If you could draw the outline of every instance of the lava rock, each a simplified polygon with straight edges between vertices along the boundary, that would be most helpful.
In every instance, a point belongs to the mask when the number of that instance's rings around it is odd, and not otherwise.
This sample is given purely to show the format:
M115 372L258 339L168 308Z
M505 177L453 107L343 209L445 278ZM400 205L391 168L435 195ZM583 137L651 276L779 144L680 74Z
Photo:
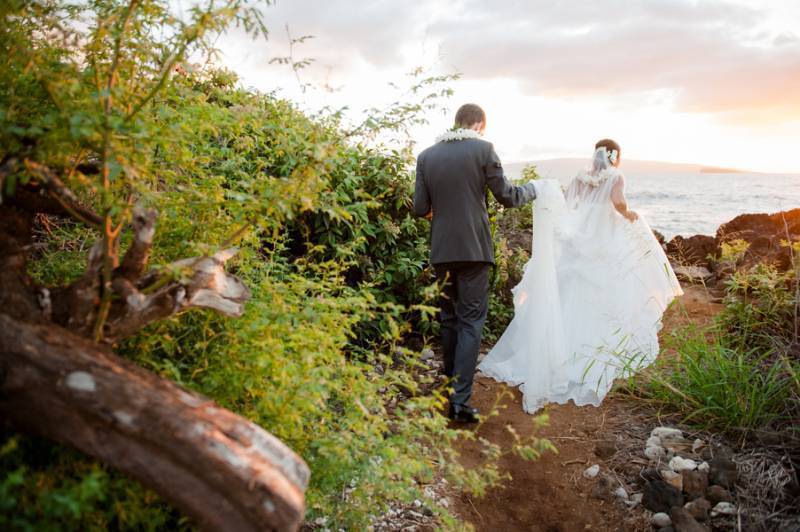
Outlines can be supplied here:
M703 497L708 487L708 474L698 470L683 470L681 474L683 482L683 491L692 499Z
M676 236L666 244L667 252L669 258L680 264L696 266L710 267L709 256L717 257L719 253L719 248L715 238L707 235L695 235L690 237Z
M709 477L710 483L730 489L735 485L737 478L737 468L735 463L729 458L725 456L717 456L710 461Z
M706 498L713 503L726 502L733 502L734 498L730 492L726 489L721 486L715 485L711 485L708 489L706 493Z
M674 507L669 511L669 516L676 532L708 532L708 528L702 525L685 509L681 507Z
M704 498L698 498L686 504L684 507L694 518L700 521L704 521L708 518L708 514L712 507L710 502Z
M594 451L596 455L602 459L607 459L613 456L617 451L616 443L612 440L606 440L597 442Z
M684 501L682 493L672 486L661 480L655 480L647 483L644 488L642 502L643 506L649 510L655 512L668 512L674 506L682 506Z

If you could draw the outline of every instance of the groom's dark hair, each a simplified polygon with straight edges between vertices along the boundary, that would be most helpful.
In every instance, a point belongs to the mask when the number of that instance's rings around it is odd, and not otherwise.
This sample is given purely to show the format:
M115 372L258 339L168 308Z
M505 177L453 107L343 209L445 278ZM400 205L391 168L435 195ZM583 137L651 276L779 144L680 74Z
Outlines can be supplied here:
M472 103L468 103L461 106L456 113L455 120L455 125L459 127L469 127L476 123L486 122L486 115L483 109L477 105Z
M595 144L595 150L601 147L605 147L607 151L617 150L618 155L621 155L621 148L619 144L615 141L611 139L602 139Z

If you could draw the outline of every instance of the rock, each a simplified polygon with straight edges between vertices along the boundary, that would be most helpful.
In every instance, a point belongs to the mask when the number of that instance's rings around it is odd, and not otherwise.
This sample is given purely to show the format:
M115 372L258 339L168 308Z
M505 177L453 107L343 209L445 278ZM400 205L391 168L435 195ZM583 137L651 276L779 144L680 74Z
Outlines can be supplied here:
M654 480L646 483L644 489L642 500L642 505L649 510L655 512L667 512L674 506L682 506L684 501L682 493L674 487L661 480Z
M697 464L694 460L688 459L683 458L679 456L675 456L670 460L669 465L670 469L676 472L681 472L687 470L693 470L697 468Z
M666 458L666 450L660 446L654 446L646 447L644 454L649 460L654 461L658 461L661 459Z
M746 240L749 244L749 248L739 265L746 268L758 263L770 263L776 265L779 269L784 270L791 268L791 254L789 248L782 245L783 240L800 240L800 209L793 210L772 214L746 214L738 216L732 220L720 226L716 234L716 242L717 246L735 239Z
M600 466L598 464L594 464L588 468L583 472L583 476L590 479L595 478L598 474L600 470Z
M732 503L734 499L731 493L726 489L720 486L716 485L712 485L707 489L706 496L711 503L728 502Z
M667 243L666 247L669 258L679 264L683 265L709 267L709 256L716 257L719 253L718 243L714 237L703 235L696 235L689 237L677 236Z
M710 513L711 518L721 515L737 515L737 509L735 505L729 502L718 502L713 508Z
M597 456L603 459L607 459L613 456L617 452L616 443L614 440L598 441L594 450L594 451Z
M624 502L631 508L638 506L642 501L642 493L636 493L632 495Z
M617 497L621 499L626 500L628 499L628 494L624 487L621 486L614 490L613 494Z
M646 481L658 480L662 479L659 472L657 468L644 468L640 473L640 477Z
M661 478L668 484L681 492L683 488L683 479L681 474L670 470L662 470L660 473Z
M683 440L683 434L681 430L674 428L661 426L656 428L651 431L651 437L658 437L660 441L662 446L665 445L671 441L678 441Z
M704 266L696 266L688 265L672 264L673 270L677 277L681 280L693 283L704 282L713 276L713 274L709 269Z
M700 471L708 473L710 469L709 463L704 461L698 465L698 471Z
M599 476L595 485L591 493L591 496L596 499L608 501L613 499L613 493L612 489L614 484L613 480L607 475L604 474Z
M651 518L651 524L655 527L661 529L670 526L672 522L668 514L663 512L659 512L654 514Z
M707 445L705 443L703 440L699 439L695 439L693 443L692 444L692 452L697 453L703 448Z
M700 524L685 508L679 507L674 507L669 511L669 516L676 532L708 532L708 528Z
M694 518L700 521L705 521L708 517L708 513L711 508L711 503L704 498L698 498L686 504L684 507Z
M729 489L735 486L737 478L737 468L735 463L729 458L725 456L717 456L710 461L709 478L711 484L719 485Z
M672 522L668 514L663 512L659 512L654 514L651 518L651 523L654 527L662 529L671 525Z
M683 470L681 474L683 482L683 491L688 495L690 499L696 499L704 496L708 487L708 474L704 472L696 470Z
M435 355L433 350L429 348L424 348L421 352L421 360L425 361L433 359Z

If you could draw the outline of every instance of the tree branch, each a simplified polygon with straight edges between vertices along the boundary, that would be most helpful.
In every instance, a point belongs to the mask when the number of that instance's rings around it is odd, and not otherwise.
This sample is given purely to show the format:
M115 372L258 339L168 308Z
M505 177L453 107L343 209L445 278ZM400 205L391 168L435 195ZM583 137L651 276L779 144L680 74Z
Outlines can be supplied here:
M304 492L310 473L304 462L280 441L257 425L218 406L209 400L180 387L112 354L110 350L55 326L24 323L0 310L0 415L22 428L73 446L136 478L165 497L193 519L203 530L296 530L302 521L304 513Z

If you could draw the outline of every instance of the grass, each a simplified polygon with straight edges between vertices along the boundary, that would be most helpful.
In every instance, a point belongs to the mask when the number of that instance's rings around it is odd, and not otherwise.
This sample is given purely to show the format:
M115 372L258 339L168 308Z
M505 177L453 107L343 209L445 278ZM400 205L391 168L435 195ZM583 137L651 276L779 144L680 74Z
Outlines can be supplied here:
M751 431L783 428L791 419L787 407L798 390L795 375L799 368L784 357L777 357L770 351L760 351L757 347L747 350L730 347L712 324L711 328L684 327L675 331L665 339L665 348L676 352L675 356L661 358L652 369L644 374L638 385L638 393L670 413L680 415L686 423L745 438Z

